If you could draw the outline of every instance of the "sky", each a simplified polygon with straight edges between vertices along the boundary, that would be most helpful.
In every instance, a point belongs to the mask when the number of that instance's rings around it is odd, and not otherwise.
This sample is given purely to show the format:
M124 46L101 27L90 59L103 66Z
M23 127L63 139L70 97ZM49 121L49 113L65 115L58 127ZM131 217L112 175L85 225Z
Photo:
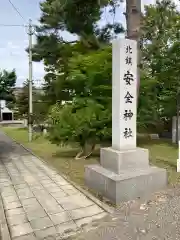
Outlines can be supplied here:
M40 17L41 13L39 6L39 0L10 0L18 10L24 19L22 19L14 9L8 0L1 0L0 17L0 70L5 69L9 71L15 69L17 74L17 86L22 86L22 84L28 77L28 56L24 49L28 47L28 40L27 29L21 26L15 27L5 26L1 25L20 25L27 24L30 17L35 25ZM35 85L40 86L43 82L43 77L45 73L43 63L33 63L33 78L35 81ZM120 20L126 22L122 14L116 13L116 21ZM110 20L106 12L103 17L102 24ZM143 4L150 4L155 2L155 0L142 0ZM67 34L64 34L67 40L72 38ZM122 12L125 5L118 11ZM35 43L35 36L33 39L33 43ZM177 2L179 0L173 0Z

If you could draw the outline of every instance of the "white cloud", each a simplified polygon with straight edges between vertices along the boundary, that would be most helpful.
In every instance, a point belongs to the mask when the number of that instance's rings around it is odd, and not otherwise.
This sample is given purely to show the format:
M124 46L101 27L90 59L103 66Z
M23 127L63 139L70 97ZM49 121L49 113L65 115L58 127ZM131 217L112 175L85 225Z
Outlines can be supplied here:
M17 45L12 42L8 42L7 44L7 48L14 49L20 49L20 46Z
M12 50L10 53L11 56L21 56L21 52L20 51Z
M19 79L23 80L26 79L26 77L22 75L18 76L18 80Z
M0 67L3 69L11 70L15 68L16 69L17 77L17 86L22 86L22 84L28 77L29 72L28 55L25 51L25 49L28 45L28 40L26 39L21 39L23 40L10 41L4 42L3 46L1 43L0 52ZM33 62L33 78L36 79L42 79L45 73L44 71L44 67L42 63L37 63Z
M25 40L23 41L25 45L28 45L29 41L27 40Z
M45 75L44 66L42 63L33 63L33 72L34 78L39 79L37 78L41 78Z

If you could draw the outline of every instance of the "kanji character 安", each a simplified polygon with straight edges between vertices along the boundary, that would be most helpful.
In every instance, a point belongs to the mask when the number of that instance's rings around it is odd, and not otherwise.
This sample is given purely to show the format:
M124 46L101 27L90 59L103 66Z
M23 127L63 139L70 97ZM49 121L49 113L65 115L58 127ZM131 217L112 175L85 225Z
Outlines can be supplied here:
M124 78L123 78L126 83L126 85L131 85L131 82L134 81L133 74L130 73L130 71L126 71L128 72L124 74Z

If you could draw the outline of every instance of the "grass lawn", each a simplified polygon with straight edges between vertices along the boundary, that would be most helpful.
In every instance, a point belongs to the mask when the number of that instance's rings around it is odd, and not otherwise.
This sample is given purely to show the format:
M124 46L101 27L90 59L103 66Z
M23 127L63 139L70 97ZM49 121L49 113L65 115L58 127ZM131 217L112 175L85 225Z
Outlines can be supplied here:
M28 143L28 134L26 130L9 127L4 127L3 129L6 134L14 139L18 142L23 144L54 167L60 172L68 176L71 180L85 188L84 181L84 166L88 164L94 164L99 162L99 149L96 150L92 157L85 160L75 160L74 157L79 150L76 148L66 147L62 147L51 144L48 140L41 136L35 139L34 139L32 143ZM150 152L150 160L151 164L161 167L166 168L168 172L169 179L169 183L172 184L178 183L180 179L180 173L176 173L176 163L178 155L178 149L176 145L171 144L169 140L153 140L141 139L138 145L144 148L148 148Z

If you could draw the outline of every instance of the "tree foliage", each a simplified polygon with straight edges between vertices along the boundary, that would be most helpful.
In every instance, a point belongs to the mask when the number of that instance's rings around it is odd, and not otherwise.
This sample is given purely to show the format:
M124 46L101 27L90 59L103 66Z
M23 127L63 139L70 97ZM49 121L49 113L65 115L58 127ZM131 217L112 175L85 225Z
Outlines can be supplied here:
M93 100L88 99L84 100L80 99L77 99L70 104L62 106L55 105L52 109L50 117L50 123L52 126L50 132L50 140L54 143L59 144L62 142L72 143L76 142L81 146L82 150L78 156L88 157L89 151L86 146L90 146L91 151L95 146L96 143L101 141L109 138L111 131L111 125L108 124L111 123L111 116L109 113L109 109L104 108L104 106L100 104Z
M178 11L175 5L172 1L168 0L159 1L157 0L155 5L150 5L145 8L145 14L143 19L142 36L142 41L143 45L142 52L142 65L143 71L146 76L147 85L149 84L150 89L147 93L146 99L150 100L148 105L144 98L145 105L140 99L140 105L144 112L141 118L148 115L145 110L145 106L152 104L151 113L152 118L149 115L149 119L153 120L154 123L170 120L172 116L176 115L176 103L179 86L179 81L178 77L179 73L179 65L180 61L179 54L179 43L180 16ZM141 88L143 87L143 83L141 83Z
M16 106L18 110L19 116L21 117L25 116L27 117L29 109L29 91L28 80L26 80L23 84L23 86L22 91L18 93L16 102Z
M33 109L33 115L34 123L38 124L43 122L47 114L47 103L45 102L43 102L43 94L35 87L33 83L32 89L32 93ZM23 117L28 118L29 106L29 83L27 79L23 84L23 87L20 93L18 94L16 102L16 106L18 110L18 115L21 119Z
M9 72L5 70L4 69L1 73L0 71L0 99L2 100L6 100L8 102L14 102L15 98L14 97L13 91L15 86L16 80L17 78L15 70L14 70L10 72Z
M33 60L38 61L43 60L45 64L47 73L45 77L45 83L44 88L45 94L45 98L50 100L50 105L58 102L72 100L72 95L69 89L72 90L67 79L70 72L69 67L69 63L73 57L80 55L91 53L91 51L97 51L107 45L111 40L114 37L119 33L123 32L124 30L121 24L117 22L107 23L101 26L98 24L103 12L104 7L108 6L109 11L113 16L115 13L115 7L118 3L118 1L110 1L102 0L98 2L97 0L91 0L88 4L84 1L80 0L46 0L40 4L42 13L40 20L40 24L37 28L38 33L37 42L33 49ZM67 42L60 31L66 31L71 34L74 35L75 41L71 42Z
M84 55L79 55L71 59L69 66L69 75L67 78L68 85L71 86L70 90L72 98L72 102L66 105L62 106L58 104L52 110L49 118L54 120L50 122L53 126L50 132L50 138L53 143L57 143L62 141L75 142L79 143L83 149L82 154L87 155L86 149L87 144L94 145L101 140L109 139L111 134L111 69L111 62L112 60L111 47L108 47L103 50L101 50Z

